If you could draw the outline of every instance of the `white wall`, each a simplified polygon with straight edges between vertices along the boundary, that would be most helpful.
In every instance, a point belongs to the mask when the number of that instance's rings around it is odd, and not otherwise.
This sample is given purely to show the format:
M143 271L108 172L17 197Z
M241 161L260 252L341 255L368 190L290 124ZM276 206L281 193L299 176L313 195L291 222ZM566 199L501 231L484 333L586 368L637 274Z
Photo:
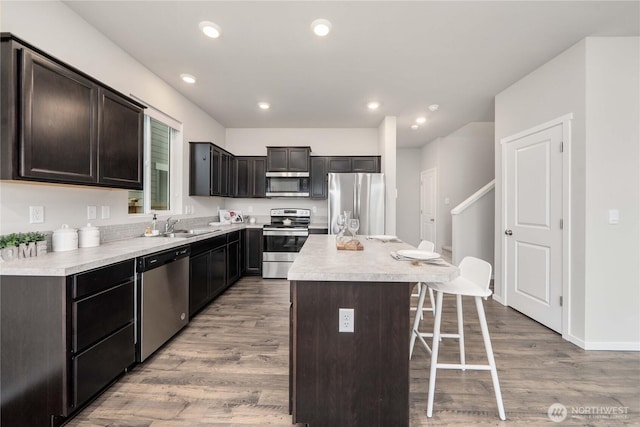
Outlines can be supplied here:
M640 192L638 175L639 161L638 119L640 112L638 97L639 59L638 38L588 38L575 45L496 96L496 231L502 224L501 139L572 112L570 157L571 169L570 217L569 221L571 258L568 262L570 270L569 296L565 295L565 306L568 311L568 324L563 325L564 337L585 348L640 349L639 287L640 275L637 265L640 258L639 243L638 209ZM496 263L495 290L498 298L504 294L502 273L503 241L501 233L496 232ZM610 208L620 208L622 221L618 226L607 225L607 213Z
M586 347L596 349L625 348L625 344L635 343L635 349L640 350L640 131L640 38L586 38L586 45L586 168L585 255L586 314L585 335ZM608 209L617 209L620 213L620 223L614 226L608 223Z
M235 155L246 155L267 156L266 146L310 146L312 150L311 156L350 155L380 155L378 148L378 133L376 128L230 128L226 128L226 148Z
M381 172L385 174L386 191L385 216L385 234L396 235L397 193L397 185L396 181L397 167L396 158L397 154L396 145L396 117L392 116L386 116L378 127L379 151L381 155Z
M183 123L182 169L185 177L188 170L188 140L215 140L219 145L225 146L225 129L215 120L189 101L92 27L62 3L57 1L29 2L4 1L1 6L0 27L3 32L10 32L50 54L92 76L124 94L133 95ZM51 230L59 227L63 222L73 226L86 224L86 205L110 206L111 216L110 220L97 220L91 222L97 225L140 221L148 218L132 217L127 214L127 191L96 189L86 187L45 185L2 182L0 186L0 233L37 230ZM197 217L215 214L215 208L224 202L218 198L188 198L188 178L173 193L173 203L179 206L186 204L194 205ZM33 225L28 223L28 206L33 204L45 206L45 224Z
M463 201L485 185L494 179L494 124L490 122L474 122L466 125L449 135L436 139L425 146L422 151L422 171L435 167L438 175L437 182L438 192L436 225L437 229L436 248L441 251L442 246L451 246L451 209Z
M396 235L402 240L415 246L420 243L420 196L421 148L397 149L397 164L398 164L396 181L398 190L397 207L397 211L396 216L397 220Z

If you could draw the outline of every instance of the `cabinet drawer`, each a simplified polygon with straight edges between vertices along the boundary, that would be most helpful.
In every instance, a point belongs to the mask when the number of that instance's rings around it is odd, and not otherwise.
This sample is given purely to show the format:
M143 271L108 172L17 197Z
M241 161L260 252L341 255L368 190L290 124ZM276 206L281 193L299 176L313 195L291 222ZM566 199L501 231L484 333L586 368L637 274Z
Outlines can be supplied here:
M134 273L134 260L132 259L106 267L79 274L74 279L72 297L75 299L113 287L115 285L126 282L133 279Z
M134 329L133 322L107 338L88 349L76 357L72 359L73 381L73 403L76 408L81 405L107 385L135 361Z
M80 351L87 346L99 340L133 320L134 314L134 295L133 282L130 281L114 288L72 303L72 323L73 331L72 348L74 352Z

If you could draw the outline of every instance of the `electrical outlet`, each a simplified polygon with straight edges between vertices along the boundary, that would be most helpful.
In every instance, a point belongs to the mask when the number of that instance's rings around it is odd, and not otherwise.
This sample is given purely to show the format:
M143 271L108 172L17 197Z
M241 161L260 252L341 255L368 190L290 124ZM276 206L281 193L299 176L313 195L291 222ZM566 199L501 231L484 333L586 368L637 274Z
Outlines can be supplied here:
M97 217L97 207L95 206L87 206L87 219L90 220L95 220Z
M42 206L30 206L29 209L29 221L31 224L44 223L44 207Z
M354 308L339 308L339 332L343 332L352 333L354 332Z
M110 217L110 206L102 206L101 209L101 218L104 219L109 219Z

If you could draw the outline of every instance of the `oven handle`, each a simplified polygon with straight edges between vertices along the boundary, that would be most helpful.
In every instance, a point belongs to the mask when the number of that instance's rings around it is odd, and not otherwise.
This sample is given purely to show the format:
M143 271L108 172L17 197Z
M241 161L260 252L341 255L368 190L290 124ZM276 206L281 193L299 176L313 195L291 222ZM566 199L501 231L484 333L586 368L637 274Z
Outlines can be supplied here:
M263 235L266 236L308 236L308 229L303 229L275 230L263 229Z

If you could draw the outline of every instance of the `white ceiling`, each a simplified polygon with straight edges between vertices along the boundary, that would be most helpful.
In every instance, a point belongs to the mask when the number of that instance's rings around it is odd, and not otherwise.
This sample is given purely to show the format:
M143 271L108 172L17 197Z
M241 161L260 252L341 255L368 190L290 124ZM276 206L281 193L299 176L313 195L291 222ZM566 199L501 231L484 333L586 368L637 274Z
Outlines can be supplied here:
M377 127L385 115L397 116L397 143L399 147L417 147L473 121L493 121L495 95L533 70L587 36L640 35L640 2L552 1L463 2L451 1L279 1L65 1L67 5L110 39L207 112L225 127L319 128L326 127ZM333 29L328 38L320 39L310 32L310 23L318 17L332 21ZM204 37L197 25L204 20L214 21L223 29L222 37L216 40ZM415 131L409 128L418 115L426 115L428 122ZM196 85L187 85L178 78L181 73L193 74L197 79ZM377 99L383 106L376 112L367 111L366 102ZM271 102L270 111L258 110L257 101ZM441 105L438 111L430 112L427 107L434 102Z

